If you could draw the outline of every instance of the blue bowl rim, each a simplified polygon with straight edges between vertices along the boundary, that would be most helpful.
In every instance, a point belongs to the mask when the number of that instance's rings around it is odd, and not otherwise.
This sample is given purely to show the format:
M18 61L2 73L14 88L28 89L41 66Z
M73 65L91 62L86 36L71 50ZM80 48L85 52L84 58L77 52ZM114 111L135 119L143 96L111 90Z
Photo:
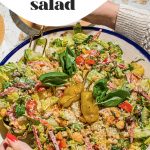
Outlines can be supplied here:
M113 31L112 31L105 29L97 27L84 27L86 26L82 27L84 31L85 30L98 31L101 29L102 29L102 32L115 36L125 41L134 47L147 58L150 63L150 54L140 46L136 43L124 36L120 34ZM31 39L28 39L26 40L20 44L4 57L4 59L0 62L0 66L4 65L16 52L26 45L29 44L30 40ZM43 33L43 36L58 32L66 31L71 30L73 30L73 27L71 26L69 27L67 27L55 29L47 31ZM34 40L40 37L39 35L39 37L35 37Z

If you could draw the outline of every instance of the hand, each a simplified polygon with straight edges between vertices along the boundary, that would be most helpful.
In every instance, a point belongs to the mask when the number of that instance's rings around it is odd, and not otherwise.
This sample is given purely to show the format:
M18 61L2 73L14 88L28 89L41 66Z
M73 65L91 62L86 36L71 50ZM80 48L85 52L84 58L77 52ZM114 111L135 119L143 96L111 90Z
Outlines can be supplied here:
M13 135L9 133L6 135L6 139L0 144L0 150L32 150L32 148L30 146L23 142L19 140Z
M83 20L90 22L94 24L98 24L107 26L114 29L115 27L117 16L117 14L119 9L119 5L116 4L112 2L109 1L105 3L97 9L92 13L85 17Z
M8 146L7 140L5 139L0 145L0 150L6 150L6 149Z
M9 147L13 149L14 150L32 150L32 148L30 146L23 142L19 140L15 141L10 141L12 140L8 139L7 140ZM1 150L1 149L0 148L0 150ZM6 148L6 150L7 150L7 149Z

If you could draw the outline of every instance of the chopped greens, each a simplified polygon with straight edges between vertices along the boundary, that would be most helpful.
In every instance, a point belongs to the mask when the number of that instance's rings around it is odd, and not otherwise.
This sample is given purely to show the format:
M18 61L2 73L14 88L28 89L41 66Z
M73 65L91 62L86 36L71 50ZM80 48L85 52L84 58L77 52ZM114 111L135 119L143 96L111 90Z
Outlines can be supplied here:
M43 84L44 85L49 87L52 86L58 86L62 85L67 82L66 79L68 79L69 76L66 74L62 72L51 72L44 74L39 77L39 79Z
M59 53L59 57L60 63L63 69L64 73L69 74L67 75L71 76L75 73L76 69L75 56L75 52L74 54L73 50L71 50L68 46L65 51L60 54Z
M91 149L96 150L100 149L109 150L148 150L150 143L150 80L145 73L144 68L140 62L133 60L129 62L122 57L124 51L117 42L104 40L102 35L99 39L99 34L103 34L103 30L90 34L82 29L79 23L73 29L73 31L60 32L59 34L53 34L50 36L38 38L35 42L33 50L29 48L25 50L24 55L17 63L11 62L0 67L0 119L8 131L15 135L19 139L23 139L34 150L40 149L41 150L59 149L66 150L82 150ZM43 47L46 48L43 55L42 53Z
M16 107L15 112L17 117L23 116L25 113L25 105L23 104L17 104Z
M94 86L93 91L93 95L96 99L96 102L101 105L107 107L111 107L116 106L123 102L126 98L130 96L130 94L128 90L119 89L108 93L107 81L106 79L102 79L98 81Z

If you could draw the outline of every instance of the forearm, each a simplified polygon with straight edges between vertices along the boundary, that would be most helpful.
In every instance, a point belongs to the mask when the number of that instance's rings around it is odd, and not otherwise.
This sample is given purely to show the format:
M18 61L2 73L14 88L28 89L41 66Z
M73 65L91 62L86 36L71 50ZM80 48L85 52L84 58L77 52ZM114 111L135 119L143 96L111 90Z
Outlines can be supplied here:
M102 6L100 7L92 13L86 17L85 16L85 20L90 22L94 24L104 25L109 27L113 29L115 29L115 31L131 39L146 49L150 49L150 12L142 9L138 9L127 5L120 5L120 6L112 2L107 2Z
M116 4L112 2L106 2L106 3L102 5L102 6L97 9L92 13L85 17L84 20L88 21L94 24L98 24L107 26L113 29L115 29L116 20L117 18L117 14L119 9L119 5Z

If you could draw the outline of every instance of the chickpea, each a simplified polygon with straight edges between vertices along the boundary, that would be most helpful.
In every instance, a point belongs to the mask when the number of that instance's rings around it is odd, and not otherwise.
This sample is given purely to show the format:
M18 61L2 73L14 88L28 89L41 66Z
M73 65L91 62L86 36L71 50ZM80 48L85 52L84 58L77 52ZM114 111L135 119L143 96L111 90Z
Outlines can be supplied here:
M122 132L122 136L125 138L129 138L129 133L127 132Z
M4 116L5 118L7 111L4 107L2 110L1 108L0 114L3 118Z
M120 120L122 121L118 121L116 124L116 127L119 129L123 129L125 125L124 122L125 121Z
M59 123L59 125L64 127L68 125L68 121L63 119L57 118L56 119L57 123Z
M115 117L119 118L121 114L118 108L113 107L109 109L112 111L110 112L114 113Z
M113 116L108 116L106 119L106 121L107 125L111 125L114 124L115 117Z
M74 132L71 136L72 139L78 142L82 143L83 141L83 135L82 137L81 133L77 132Z
M63 137L68 137L68 133L65 131L63 131L61 132Z
M111 138L109 138L107 142L110 144L117 144L118 142L118 140Z

